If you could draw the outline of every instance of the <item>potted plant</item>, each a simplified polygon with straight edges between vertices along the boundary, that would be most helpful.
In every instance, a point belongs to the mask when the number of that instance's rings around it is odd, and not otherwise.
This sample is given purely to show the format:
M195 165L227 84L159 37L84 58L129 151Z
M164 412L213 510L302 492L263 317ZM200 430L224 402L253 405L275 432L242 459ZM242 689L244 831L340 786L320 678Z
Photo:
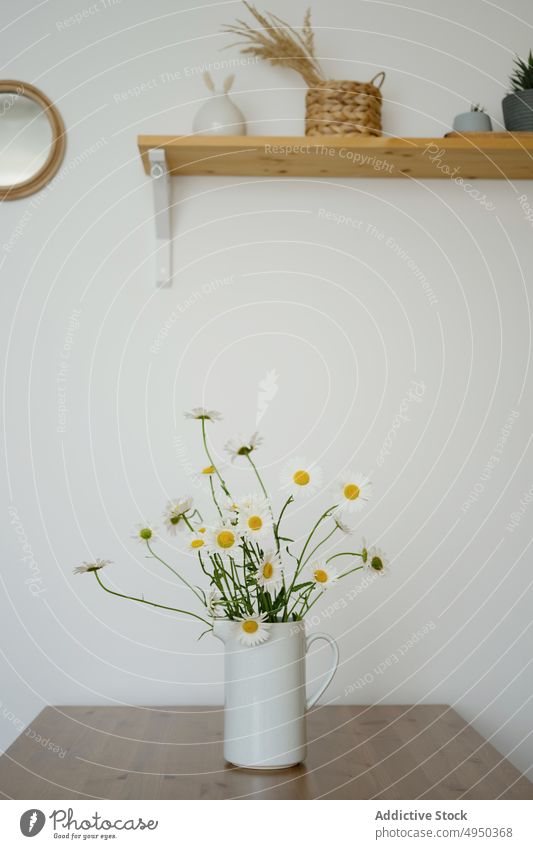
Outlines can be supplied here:
M335 641L324 633L305 634L311 608L338 582L363 569L373 576L386 574L387 564L379 548L350 544L360 510L367 504L373 487L366 474L345 472L338 478L310 531L299 539L287 533L291 506L307 496L326 495L319 465L300 458L288 462L280 477L284 503L280 510L270 498L252 456L263 441L258 434L229 441L225 448L232 460L246 462L260 490L255 494L234 498L208 443L206 425L221 419L219 412L198 407L185 415L198 423L208 464L199 474L212 498L211 519L206 521L189 496L170 501L163 517L169 534L183 531L183 559L189 554L192 560L176 568L159 555L154 546L155 530L148 524L141 524L134 535L146 550L147 555L170 572L192 595L194 610L177 608L173 602L163 604L110 588L100 575L110 561L100 560L77 567L76 573L92 573L101 589L113 596L194 618L225 645L225 736L224 751L226 760L240 767L267 769L289 767L302 761L306 754L305 716L307 709L316 703L332 679L338 664L338 651ZM306 694L305 658L308 647L318 639L327 642L331 653L330 672L310 696ZM313 625L321 621L314 608ZM350 595L342 596L343 607Z
M471 133L488 132L492 131L492 126L490 117L485 112L485 108L477 104L472 104L469 111L457 115L454 120L453 125L453 130L462 133Z
M531 49L528 58L524 60L517 56L514 61L515 69L510 79L512 92L503 99L502 104L504 123L507 130L512 131L533 131L533 55Z

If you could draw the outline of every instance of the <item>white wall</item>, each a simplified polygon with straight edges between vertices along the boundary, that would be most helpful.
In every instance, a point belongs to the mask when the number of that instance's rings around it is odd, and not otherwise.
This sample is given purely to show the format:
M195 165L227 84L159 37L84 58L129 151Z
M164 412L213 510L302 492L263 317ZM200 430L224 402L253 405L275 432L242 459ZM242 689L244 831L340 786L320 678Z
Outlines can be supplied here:
M174 181L174 286L165 292L154 289L151 190L136 151L137 133L189 132L193 115L206 93L200 74L185 69L238 56L236 49L221 54L220 26L240 14L239 4L128 0L92 6L94 13L67 28L62 21L85 4L56 0L41 4L21 0L7 12L13 21L1 33L3 76L34 82L58 103L69 131L64 175L38 196L2 205L0 247L5 416L2 655L0 743L6 746L46 703L219 703L222 699L220 646L188 622L103 595L91 577L71 575L78 562L98 556L116 561L107 574L114 587L168 603L185 604L188 596L128 537L136 520L158 516L167 498L191 489L207 504L188 476L203 461L197 431L181 412L202 401L225 412L224 422L209 428L217 453L235 431L254 431L259 381L275 369L280 388L260 424L267 441L256 456L273 490L284 460L296 454L320 459L328 483L345 466L373 470L376 498L361 520L360 532L392 555L391 578L369 584L355 599L322 623L341 643L342 665L327 700L335 702L450 703L524 771L532 764L531 715L531 507L512 532L507 528L531 484L530 273L533 233L517 198L525 192L533 204L531 183L480 182L492 211L451 182L282 180L184 178ZM332 0L313 4L318 47L332 76L365 79L385 68L384 130L391 134L441 136L472 100L484 103L498 126L513 53L525 54L533 40L531 4L515 0L499 11L493 4L412 0L410 4ZM250 133L301 133L304 92L299 78L287 71L253 64L237 69L236 98L249 120ZM300 534L329 498L325 494L295 513L293 530ZM269 6L298 24L306 3L271 0ZM58 432L58 374L66 378L66 430ZM401 409L408 409L382 466L377 457ZM426 276L435 298L430 298L408 262L393 252L391 238ZM359 219L360 228L323 219L320 209ZM254 487L249 473L235 468L236 491ZM150 347L170 316L172 326L157 354ZM414 381L424 385L422 398L402 404ZM362 581L357 575L327 600L339 599ZM403 643L424 627L428 632L401 657ZM184 563L178 546L165 540L162 550ZM121 99L124 92L144 83L146 92ZM476 486L479 499L462 508Z

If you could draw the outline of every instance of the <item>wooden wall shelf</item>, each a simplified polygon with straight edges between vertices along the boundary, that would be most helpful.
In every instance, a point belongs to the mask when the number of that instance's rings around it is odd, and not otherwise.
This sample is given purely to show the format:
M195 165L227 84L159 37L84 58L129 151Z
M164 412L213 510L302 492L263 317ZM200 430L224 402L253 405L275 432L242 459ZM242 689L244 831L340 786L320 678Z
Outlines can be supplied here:
M145 171L154 178L154 196L157 237L157 285L168 285L170 278L170 228L168 218L169 177L183 175L220 176L350 178L454 179L468 182L479 179L533 180L533 133L483 133L436 138L233 136L138 136L138 144Z
M138 143L146 172L150 174L149 149L161 149L165 151L168 170L171 175L236 176L347 177L443 179L453 176L465 179L533 179L533 133L487 133L445 138L328 137L202 136L139 136Z

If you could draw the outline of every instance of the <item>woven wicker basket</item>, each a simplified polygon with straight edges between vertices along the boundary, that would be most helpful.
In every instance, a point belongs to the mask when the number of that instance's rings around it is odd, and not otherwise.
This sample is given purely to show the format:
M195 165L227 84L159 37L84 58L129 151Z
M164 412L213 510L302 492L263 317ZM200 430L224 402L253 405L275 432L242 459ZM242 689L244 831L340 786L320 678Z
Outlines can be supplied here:
M306 114L305 131L307 136L322 135L381 135L381 111L382 97L380 89L385 77L385 72L380 72L370 82L364 83L346 80L328 80L310 88L306 95Z

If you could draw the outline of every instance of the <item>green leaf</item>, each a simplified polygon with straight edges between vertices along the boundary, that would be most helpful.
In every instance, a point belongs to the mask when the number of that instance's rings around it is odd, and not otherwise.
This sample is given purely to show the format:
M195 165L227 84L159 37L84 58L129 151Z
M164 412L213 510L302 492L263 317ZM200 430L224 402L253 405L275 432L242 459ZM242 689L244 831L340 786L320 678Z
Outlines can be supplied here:
M295 592L303 588L308 587L313 585L313 581L310 581L302 583L296 585L292 588L292 592Z
M517 56L514 61L514 71L510 78L512 88L515 92L533 89L533 53L530 49L529 55L526 61Z

